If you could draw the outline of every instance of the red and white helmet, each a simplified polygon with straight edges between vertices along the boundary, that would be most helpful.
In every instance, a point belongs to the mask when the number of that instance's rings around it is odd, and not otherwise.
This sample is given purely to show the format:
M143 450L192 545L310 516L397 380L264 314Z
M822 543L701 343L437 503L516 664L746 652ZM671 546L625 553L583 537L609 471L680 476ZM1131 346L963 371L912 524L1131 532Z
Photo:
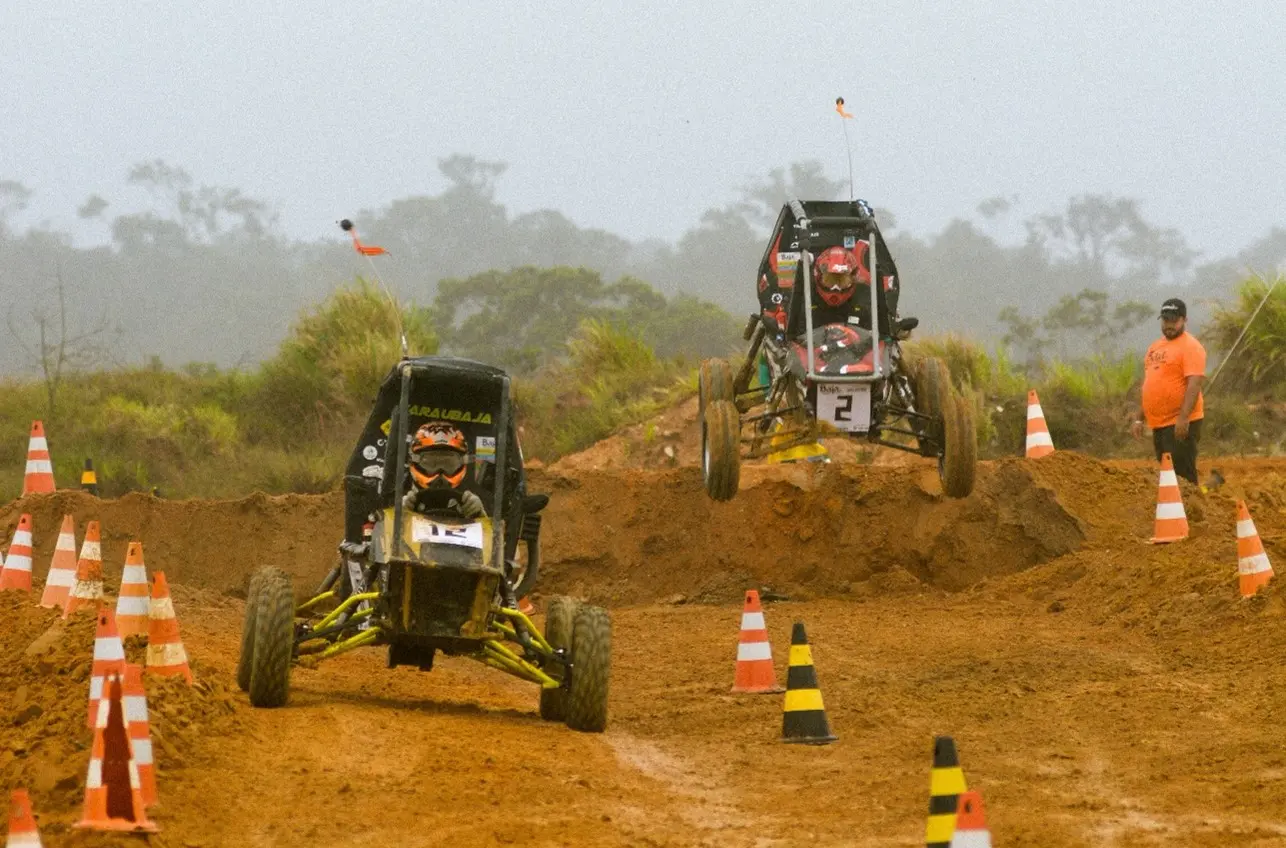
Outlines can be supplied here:
M858 257L854 252L838 246L826 249L815 262L814 286L819 296L830 306L839 306L852 298L859 279L869 285L869 270L862 265Z

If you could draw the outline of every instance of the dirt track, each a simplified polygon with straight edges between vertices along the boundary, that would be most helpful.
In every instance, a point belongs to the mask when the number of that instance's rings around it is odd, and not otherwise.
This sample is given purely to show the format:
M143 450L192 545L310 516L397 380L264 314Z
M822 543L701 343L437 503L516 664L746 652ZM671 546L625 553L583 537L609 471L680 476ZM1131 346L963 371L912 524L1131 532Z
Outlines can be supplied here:
M245 577L262 561L286 566L305 588L329 566L339 526L339 498L260 498L215 504L131 498L101 504L75 493L30 498L0 511L5 538L23 510L35 517L37 580L42 579L62 512L103 520L109 586L115 584L127 537L143 538L147 563L177 581L176 605L201 688L162 686L152 694L160 732L160 845L907 845L922 844L932 736L953 734L971 787L984 792L996 845L1286 845L1286 748L1282 747L1286 594L1279 580L1249 603L1236 596L1233 497L1246 496L1273 561L1286 564L1286 460L1215 462L1229 482L1219 493L1185 493L1193 537L1172 546L1148 546L1156 481L1150 463L1101 463L1061 452L1044 460L987 463L971 499L943 500L928 465L746 468L738 499L717 505L704 498L697 469L599 471L559 468L534 476L534 487L552 492L544 592L566 591L612 605L615 624L612 724L604 735L582 735L538 720L535 688L463 660L444 661L430 674L385 669L381 652L360 653L296 674L289 708L253 711L232 685ZM92 624L74 621L41 662L22 653L55 617L6 592L0 646L0 785L29 784L48 846L113 844L67 828L79 811L88 736L82 714ZM791 621L806 622L836 743L819 749L780 744L780 698L729 694L742 590L766 586L792 600L768 604L766 615L781 678Z

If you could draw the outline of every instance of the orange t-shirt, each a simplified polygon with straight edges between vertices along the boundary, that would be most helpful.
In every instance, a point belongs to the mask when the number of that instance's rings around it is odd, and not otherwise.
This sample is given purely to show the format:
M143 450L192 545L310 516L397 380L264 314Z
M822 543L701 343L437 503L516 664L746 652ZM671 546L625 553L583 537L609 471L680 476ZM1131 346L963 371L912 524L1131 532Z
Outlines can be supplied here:
M1187 331L1172 340L1163 337L1152 344L1146 353L1144 380L1142 388L1142 404L1149 429L1157 429L1175 424L1185 394L1188 377L1205 375L1206 353L1202 345ZM1199 393L1189 419L1194 421L1203 418L1203 397Z

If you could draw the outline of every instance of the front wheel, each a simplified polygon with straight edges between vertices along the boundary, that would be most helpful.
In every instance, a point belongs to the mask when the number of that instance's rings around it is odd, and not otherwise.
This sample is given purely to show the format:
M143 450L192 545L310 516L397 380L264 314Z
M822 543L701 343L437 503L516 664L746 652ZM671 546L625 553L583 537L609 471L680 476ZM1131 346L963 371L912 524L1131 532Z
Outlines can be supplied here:
M731 401L723 400L711 403L701 423L702 441L702 472L708 495L717 502L731 500L738 492L740 469L740 414Z
M703 419L707 409L711 404L722 400L733 401L735 397L733 372L730 363L724 359L706 359L701 362L698 375L699 414Z
M294 615L295 605L293 587L289 576L281 568L262 568L257 578L259 582L254 624L253 649L248 692L250 703L257 707L280 707L288 700L290 675L294 640Z
M554 596L548 601L545 625L545 639L553 649L562 651L567 658L572 656L574 621L578 602L566 596ZM556 689L541 688L539 712L542 719L549 721L563 721L565 717L565 707L567 688L565 684ZM565 665L555 660L547 664L543 671L563 684L565 676Z
M265 569L261 569L252 576L247 593L241 645L236 674L238 687L243 691L249 691L252 671L259 589Z
M572 641L572 674L564 705L566 725L571 729L584 732L602 732L607 725L611 656L611 619L606 609L582 604L575 613Z

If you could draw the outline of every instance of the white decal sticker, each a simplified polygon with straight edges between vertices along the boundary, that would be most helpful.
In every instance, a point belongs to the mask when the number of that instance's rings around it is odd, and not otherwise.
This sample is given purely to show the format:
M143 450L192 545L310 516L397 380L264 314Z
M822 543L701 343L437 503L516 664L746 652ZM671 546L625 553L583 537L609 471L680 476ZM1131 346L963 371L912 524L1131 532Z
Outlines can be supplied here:
M373 445L368 445L363 450L363 457L368 460L375 460L378 455L378 449Z
M851 385L817 384L817 411L818 419L833 425L840 430L848 432L867 432L870 428L870 387L866 385Z
M368 465L362 469L362 476L372 478L383 478L383 467L379 465Z
M482 550L483 545L483 529L480 523L461 525L442 524L414 516L412 527L412 540L417 543L426 543L445 544Z

